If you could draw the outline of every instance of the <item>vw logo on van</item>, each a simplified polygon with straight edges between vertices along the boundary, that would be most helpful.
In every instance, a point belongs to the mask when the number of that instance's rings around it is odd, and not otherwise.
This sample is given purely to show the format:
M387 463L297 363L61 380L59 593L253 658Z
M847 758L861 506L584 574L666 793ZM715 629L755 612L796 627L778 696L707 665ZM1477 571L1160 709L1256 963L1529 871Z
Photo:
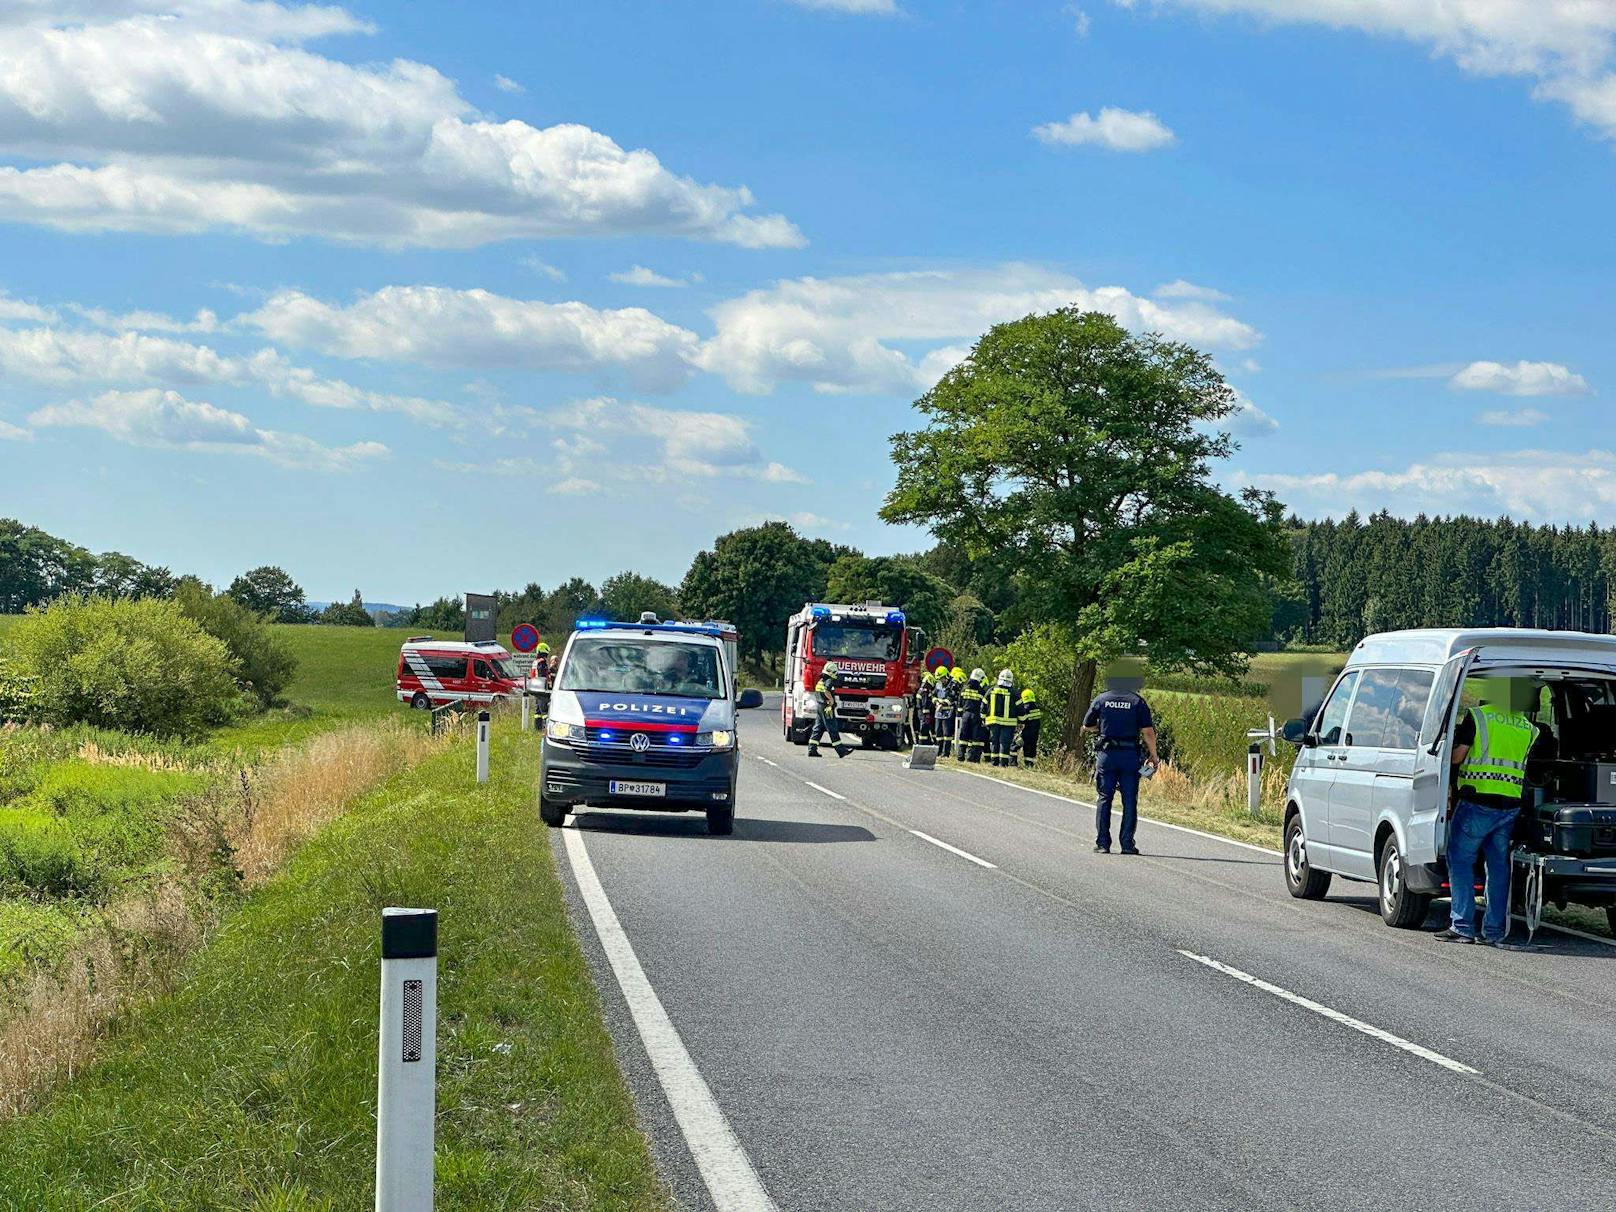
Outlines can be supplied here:
M636 732L631 737L629 742L631 750L637 753L643 753L647 752L651 744L650 738L644 733Z

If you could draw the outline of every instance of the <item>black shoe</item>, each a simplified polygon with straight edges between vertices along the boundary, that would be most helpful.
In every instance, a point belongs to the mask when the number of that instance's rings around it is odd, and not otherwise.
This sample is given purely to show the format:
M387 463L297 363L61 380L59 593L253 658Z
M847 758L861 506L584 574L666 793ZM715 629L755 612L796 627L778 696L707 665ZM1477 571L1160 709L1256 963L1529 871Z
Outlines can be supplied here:
M1477 941L1473 937L1465 935L1449 927L1437 933L1433 936L1437 941L1466 944L1473 944Z
M850 751L851 753L851 747L839 744L834 747L838 758L845 758Z
M807 751L806 756L816 758L821 756L817 747L810 747Z
M1128 856L1137 856L1141 854L1140 850L1136 848L1124 848L1119 852L1123 855Z
M1093 847L1094 852L1098 854L1111 854L1110 847L1098 844Z

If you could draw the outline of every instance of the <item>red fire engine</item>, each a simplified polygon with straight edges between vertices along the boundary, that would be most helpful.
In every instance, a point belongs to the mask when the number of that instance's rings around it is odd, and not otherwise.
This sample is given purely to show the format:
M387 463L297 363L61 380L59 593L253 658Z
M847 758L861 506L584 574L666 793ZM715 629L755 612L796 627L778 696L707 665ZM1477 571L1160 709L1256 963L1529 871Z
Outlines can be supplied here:
M872 602L859 605L809 603L788 621L785 691L782 713L783 734L794 743L805 744L815 716L813 690L828 660L838 665L838 724L844 731L855 732L876 747L896 749L902 744L911 698L917 687L926 645L923 632L908 626L903 610Z

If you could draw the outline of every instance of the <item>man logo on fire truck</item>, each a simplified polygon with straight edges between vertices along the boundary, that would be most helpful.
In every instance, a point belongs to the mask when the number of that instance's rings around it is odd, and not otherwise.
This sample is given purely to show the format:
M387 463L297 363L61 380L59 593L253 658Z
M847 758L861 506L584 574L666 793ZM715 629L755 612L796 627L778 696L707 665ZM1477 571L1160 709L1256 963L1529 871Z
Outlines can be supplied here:
M828 661L837 664L837 721L843 732L856 732L871 746L896 750L903 743L909 701L916 689L926 643L922 632L908 625L903 611L870 601L861 605L809 603L789 620L786 648L786 689L782 711L783 733L792 742L806 745L815 717L814 689Z

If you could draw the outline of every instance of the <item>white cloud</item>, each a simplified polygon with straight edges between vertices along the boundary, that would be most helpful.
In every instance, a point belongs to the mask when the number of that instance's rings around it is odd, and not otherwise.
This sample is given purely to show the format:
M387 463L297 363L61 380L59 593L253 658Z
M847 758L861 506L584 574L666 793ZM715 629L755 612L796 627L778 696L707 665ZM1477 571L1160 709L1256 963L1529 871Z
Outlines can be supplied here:
M635 265L628 270L615 272L608 275L609 280L617 283L642 287L663 288L675 288L687 286L694 280L699 280L699 275L689 279L665 276L641 265Z
M1611 73L1616 54L1616 5L1606 0L1114 0L1124 8L1180 8L1218 15L1247 15L1275 24L1319 24L1338 29L1399 38L1430 48L1433 54L1453 59L1467 72L1480 75L1516 75L1535 79L1534 97L1566 103L1578 118L1599 128L1604 135L1616 137L1616 76Z
M67 304L69 311L97 327L110 330L131 330L144 332L195 333L213 333L219 329L218 315L207 309L200 309L191 320L184 320L161 313L139 310L126 313L115 313L105 309L72 304Z
M536 257L523 257L520 263L531 270L555 282L564 282L567 277L565 271Z
M900 11L894 0L791 0L792 3L804 8L854 14L895 15Z
M28 322L51 323L57 318L54 312L27 302L10 297L6 292L0 289L0 322L19 321Z
M852 529L848 523L832 519L814 512L805 510L786 513L756 512L737 519L740 525L751 527L771 522L786 522L796 530L805 533L843 532Z
M31 431L0 420L0 441L30 441L33 436Z
M447 402L370 391L293 364L269 347L242 357L224 355L209 346L130 331L112 333L41 328L22 329L0 328L0 370L9 375L52 384L153 384L161 386L213 384L264 387L275 395L293 398L317 407L400 413L430 424L456 424L462 419L460 410Z
M438 70L406 59L362 67L323 57L295 43L321 34L363 28L338 10L284 9L269 3L89 4L61 13L33 0L0 0L22 16L0 25L0 153L21 163L0 167L0 218L67 229L178 233L226 229L270 239L307 235L360 243L465 247L502 239L634 233L673 235L757 247L799 247L802 234L782 215L756 214L747 188L704 184L671 172L649 151L624 149L607 136L576 123L537 128L520 121L498 121L474 110Z
M1276 431L1279 427L1279 422L1259 407L1243 394L1236 391L1237 411L1222 422L1221 427L1239 436L1258 436Z
M1370 470L1346 474L1261 474L1244 477L1252 484L1275 491L1287 506L1306 516L1341 515L1353 507L1366 514L1383 508L1407 518L1420 513L1467 513L1483 516L1504 515L1541 522L1616 522L1616 453L1598 449L1581 452L1531 450L1512 454L1449 453L1393 471Z
M454 367L502 367L579 372L622 371L641 387L661 389L675 386L690 375L689 359L699 345L697 336L640 308L600 310L580 302L551 303L514 299L478 289L463 290L426 286L391 286L360 297L348 305L331 304L294 290L277 293L259 310L239 318L277 341L344 357L395 360Z
M551 495L585 495L600 491L602 487L598 482L580 477L572 477L550 484L545 491Z
M1565 396L1590 394L1590 388L1582 376L1557 363L1519 361L1512 365L1489 361L1476 361L1458 370L1449 381L1451 387L1461 390L1483 391L1516 396Z
M336 6L312 5L288 6L264 0L0 0L0 27L45 27L114 21L143 15L182 19L195 27L287 43L297 43L334 35L373 33L375 27Z
M516 81L502 74L495 74L494 79L494 84L497 89L508 94L521 95L526 93L526 88Z
M805 382L820 391L908 394L927 389L966 352L961 342L972 341L995 323L1070 305L1107 312L1132 329L1156 330L1173 339L1221 349L1246 349L1262 339L1254 328L1198 300L1162 302L1137 296L1120 287L1090 288L1071 276L1035 265L1009 264L990 268L913 271L839 278L786 280L720 304L710 311L718 330L694 358L702 368L721 375L738 391L766 394L781 382ZM918 362L898 344L943 346L921 354Z
M1065 120L1046 123L1033 128L1032 134L1045 144L1070 146L1093 145L1120 152L1142 152L1154 150L1174 144L1176 135L1152 113L1130 111L1115 107L1104 107L1096 118L1085 112L1075 113Z
M1083 9L1074 4L1069 4L1066 9L1067 15L1072 19L1074 31L1079 38L1087 37L1091 29L1091 19L1088 13Z
M1496 427L1514 427L1518 428L1533 427L1547 422L1551 417L1546 413L1531 407L1517 411L1499 410L1490 410L1479 413L1477 419L1480 424Z
M1199 285L1181 278L1157 287L1152 293L1154 297L1170 299L1190 299L1214 303L1232 302L1231 296L1213 288Z
M386 445L365 441L342 447L328 447L306 436L257 428L246 416L203 402L193 402L177 393L153 388L141 391L110 391L90 401L76 400L39 409L29 417L30 424L37 428L68 427L99 429L119 441L135 446L252 455L285 467L329 471L347 470L359 463L387 455Z

